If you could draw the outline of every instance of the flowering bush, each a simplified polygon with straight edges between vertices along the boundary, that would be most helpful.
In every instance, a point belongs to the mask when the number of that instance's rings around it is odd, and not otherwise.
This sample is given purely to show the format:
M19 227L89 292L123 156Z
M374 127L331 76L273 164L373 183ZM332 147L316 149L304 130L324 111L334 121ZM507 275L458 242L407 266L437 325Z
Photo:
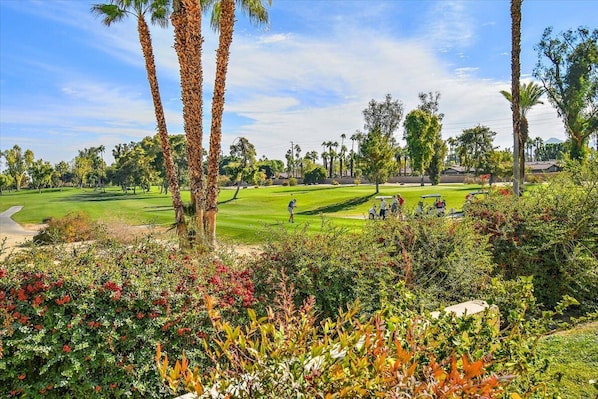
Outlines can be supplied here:
M151 241L139 241L136 245L103 247L94 245L70 251L62 249L37 249L13 255L0 270L0 397L57 398L90 396L112 398L162 398L167 392L157 380L153 360L154 348L158 342L180 351L185 351L194 361L201 362L203 358L198 346L202 339L212 328L201 299L206 294L214 295L221 311L231 317L239 317L238 310L254 303L252 282L247 271L233 269L220 261L209 259L195 259Z

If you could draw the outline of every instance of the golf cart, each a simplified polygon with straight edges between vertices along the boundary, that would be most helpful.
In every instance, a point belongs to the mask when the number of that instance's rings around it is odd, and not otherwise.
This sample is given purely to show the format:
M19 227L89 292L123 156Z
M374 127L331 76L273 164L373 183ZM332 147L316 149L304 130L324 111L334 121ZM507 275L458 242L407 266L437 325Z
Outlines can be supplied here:
M426 194L420 196L420 200L417 207L416 212L416 216L419 215L421 216L426 215L444 216L446 212L446 202L440 194Z

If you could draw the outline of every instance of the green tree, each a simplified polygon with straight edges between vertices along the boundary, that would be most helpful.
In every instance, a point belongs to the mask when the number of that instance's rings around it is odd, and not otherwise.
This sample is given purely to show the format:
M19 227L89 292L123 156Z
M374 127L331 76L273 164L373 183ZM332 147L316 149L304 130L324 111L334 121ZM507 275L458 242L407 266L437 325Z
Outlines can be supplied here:
M421 180L421 185L424 186L424 172L429 166L434 154L434 149L441 126L438 118L426 111L419 109L411 111L407 116L404 123L405 133L404 137L407 143L411 164L412 170L419 173Z
M0 173L0 195L2 195L3 191L10 188L13 183L13 177L9 175L4 173Z
M92 13L102 17L102 21L105 25L109 26L124 19L129 15L133 15L137 20L138 35L145 62L147 77L151 92L160 140L167 172L175 216L175 222L180 244L185 246L187 242L187 228L184 215L184 209L170 147L166 122L159 89L150 31L145 18L146 14L150 14L151 22L156 23L163 27L167 26L169 15L169 0L114 0L107 4L94 4L91 9Z
M463 130L463 133L456 138L459 144L458 149L458 153L461 165L469 172L473 168L476 175L487 171L490 160L490 156L494 150L493 144L493 140L497 133L492 131L486 126L479 125L473 128Z
M71 169L68 163L64 161L61 161L54 165L54 171L52 179L54 187L63 187L72 175L70 169Z
M525 182L525 146L529 138L529 126L527 118L527 114L533 106L544 103L540 99L544 92L544 88L534 82L520 84L519 93L519 108L520 112L519 119L519 138L518 147L519 151L518 156L519 182ZM512 104L512 94L508 91L502 90L500 93Z
M73 167L73 171L76 183L81 188L88 183L88 177L93 170L92 163L91 159L80 153L74 160Z
M550 26L544 32L540 42L536 47L538 54L538 62L533 75L541 80L549 100L556 109L563 122L570 140L570 158L580 160L586 157L589 137L598 130L598 29L590 30L581 26L576 30L568 30L557 36L553 36L553 30Z
M375 183L375 193L379 193L379 184L385 183L392 172L396 167L396 163L394 157L394 142L391 136L383 134L380 130L376 129L368 133L364 138L360 146L359 160L363 173L369 181Z
M432 185L436 185L440 183L440 176L444 166L444 162L448 149L446 144L441 135L442 124L441 123L445 115L439 112L439 106L440 92L431 93L433 92L426 93L420 92L418 96L421 102L417 109L430 113L432 117L437 118L439 123L433 148L434 151L430 163L426 169Z
M33 162L34 158L33 152L27 149L24 153L19 145L14 145L13 148L5 150L2 154L6 160L7 172L12 178L15 185L15 189L19 191L26 178L26 171L29 165Z
M233 199L237 199L241 183L244 181L255 185L256 174L259 171L256 164L256 151L254 145L248 141L245 137L240 137L234 144L230 146L230 153L231 157L234 161L229 163L227 168L237 186Z
M31 183L41 194L41 189L44 187L50 186L52 182L52 177L54 170L52 166L49 162L38 159L31 163L28 168L27 171L31 179Z
M368 107L362 112L365 120L364 127L365 131L369 133L377 130L384 135L392 138L394 134L399 127L403 116L403 103L399 100L393 100L391 94L386 94L384 101L378 102L373 99L369 102Z

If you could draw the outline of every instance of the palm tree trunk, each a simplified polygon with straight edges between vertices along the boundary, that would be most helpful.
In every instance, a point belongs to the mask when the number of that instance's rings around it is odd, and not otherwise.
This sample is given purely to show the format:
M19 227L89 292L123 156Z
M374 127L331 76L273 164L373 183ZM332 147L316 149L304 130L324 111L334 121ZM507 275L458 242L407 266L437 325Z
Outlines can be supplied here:
M141 45L145 61L147 74L153 101L157 123L158 133L163 153L166 171L175 213L175 217L176 229L180 244L183 248L187 245L187 228L184 215L184 209L179 187L178 180L170 146L166 123L158 84L149 28L143 18L138 18L138 31Z
M520 195L522 183L521 180L521 171L519 167L521 148L524 148L521 135L520 92L520 62L521 40L521 8L522 0L511 0L512 38L512 50L511 63L512 85L511 89L512 101L512 114L514 141L514 150L513 154L514 158L513 171L514 176L513 185L514 192L516 196Z
M191 199L195 209L196 243L202 249L204 240L203 232L204 220L205 198L203 182L203 152L202 148L203 128L202 70L201 53L203 39L201 35L201 23L202 15L200 6L198 2L183 0L174 0L173 5L173 11L171 18L175 35L175 42L174 46L179 59L183 108L184 128L187 144L187 154L189 169Z
M212 118L210 138L210 147L208 159L208 167L206 215L206 234L209 244L214 245L216 237L216 219L219 189L218 184L219 168L222 134L222 121L225 99L225 88L227 71L230 53L230 48L233 38L234 24L235 4L234 0L222 0L221 5L219 45L217 51L216 74L212 104Z

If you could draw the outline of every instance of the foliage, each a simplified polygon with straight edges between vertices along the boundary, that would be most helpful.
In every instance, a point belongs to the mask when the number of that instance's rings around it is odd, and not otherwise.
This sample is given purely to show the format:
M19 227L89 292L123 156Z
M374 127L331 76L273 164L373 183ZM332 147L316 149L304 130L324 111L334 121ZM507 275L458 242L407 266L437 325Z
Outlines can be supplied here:
M404 283L417 297L416 307L434 310L446 305L480 297L489 280L493 265L487 239L474 231L472 225L466 222L447 221L441 218L425 218L404 221L391 218L384 223L374 222L369 224L363 232L352 233L325 225L321 232L308 237L303 229L287 232L276 230L271 233L277 237L263 246L260 258L250 261L249 267L252 271L257 295L261 302L270 303L274 300L280 282L285 278L295 286L297 306L309 296L314 296L318 313L324 317L335 317L339 309L358 299L364 312L371 313L389 303L396 303L400 300L396 286Z
M242 307L254 304L253 289L248 272L230 267L225 262L206 258L194 260L173 247L165 246L145 237L131 245L120 245L114 242L109 246L91 245L68 250L61 247L27 250L10 256L0 269L0 397L54 398L77 397L116 398L163 398L168 393L160 384L152 364L155 345L159 342L177 351L183 351L199 363L203 356L199 347L200 338L209 333L211 326L201 299L202 294L213 295L222 314L234 318L244 318L237 313ZM226 254L222 253L219 258L226 259Z
M512 377L493 373L489 356L483 357L478 355L489 351L492 332L469 321L455 320L449 316L434 320L405 313L398 315L379 312L367 319L356 318L357 308L351 307L333 320L327 319L318 324L313 299L308 299L297 311L289 295L279 305L279 312L269 310L267 316L259 319L254 311L249 311L250 323L243 328L235 328L222 319L214 307L207 305L214 324L215 333L204 345L213 365L206 371L191 367L185 357L170 366L168 356L158 347L156 362L161 376L175 393L181 388L197 394L199 398L219 397L262 398L300 397L305 398L375 398L431 397L440 398L469 397L498 398ZM452 345L451 338L475 333L484 337L476 345Z
M250 322L242 327L235 327L223 319L207 299L209 312L215 331L214 335L205 338L204 345L212 366L203 370L192 366L185 356L174 364L169 364L169 348L158 347L156 361L161 377L174 392L185 390L196 393L199 398L220 397L257 398L297 397L312 398L392 398L415 397L452 398L458 397L510 398L548 398L555 391L546 385L546 359L536 351L538 337L555 314L547 314L537 322L528 322L525 316L532 290L527 290L520 303L509 315L514 327L498 334L491 311L477 315L457 317L453 314L442 312L436 317L412 311L407 308L385 309L367 317L358 316L361 312L357 306L350 305L335 318L318 321L314 300L310 296L298 310L294 302L293 286L283 281L273 310L269 308L265 317L259 318L255 311L248 310ZM400 290L407 298L410 293Z
M298 182L296 178L292 177L288 179L288 185L291 186L297 186Z
M393 269L397 274L393 283L404 281L406 285L417 297L417 308L436 309L450 304L483 297L483 292L488 283L493 267L491 249L486 238L475 231L472 224L467 221L447 220L435 217L415 218L405 220L392 219L382 224L377 223L368 225L364 234L373 237L390 258Z
M591 30L582 26L575 30L569 29L554 38L553 30L550 26L544 32L541 40L536 47L538 54L538 62L533 75L541 80L550 101L562 119L570 139L570 158L578 160L584 159L587 154L587 143L590 135L598 130L598 115L596 111L598 107L598 29Z
M391 94L386 94L384 101L378 102L373 99L368 103L368 107L362 111L364 118L364 128L367 134L377 130L384 136L391 137L400 126L400 122L403 116L403 103L399 100L393 100Z
M476 176L477 174L490 171L491 157L494 150L493 145L493 140L497 133L492 131L486 126L479 125L473 128L464 129L461 135L457 137L458 149L457 148L460 164L469 171L472 167Z
M81 241L86 241L95 238L99 227L96 223L92 222L89 216L83 212L79 211L69 213L62 217L54 218L50 218L46 220L46 227L42 228L33 238L34 242L39 243L71 243Z
M423 176L424 172L429 166L434 154L434 147L441 127L439 118L426 111L419 109L411 111L407 116L404 123L405 131L405 139L407 143L412 170L418 172L420 176Z
M598 308L598 300L595 294L598 290L598 244L596 240L598 233L598 181L596 173L597 167L595 161L593 166L578 167L560 175L556 179L529 192L526 196L520 198L495 194L484 200L476 201L467 207L466 213L479 231L490 236L494 260L498 266L497 273L508 279L529 275L533 275L536 297L543 304L552 308L565 294L577 298L584 310L594 310Z
M321 183L325 180L327 173L326 169L320 166L316 167L315 167L304 174L304 183L307 184L314 184Z
M394 158L393 140L392 136L386 135L379 130L373 130L366 135L360 144L358 159L364 176L371 182L376 183L376 193L379 193L379 185L386 182L391 172L396 169L396 162Z

